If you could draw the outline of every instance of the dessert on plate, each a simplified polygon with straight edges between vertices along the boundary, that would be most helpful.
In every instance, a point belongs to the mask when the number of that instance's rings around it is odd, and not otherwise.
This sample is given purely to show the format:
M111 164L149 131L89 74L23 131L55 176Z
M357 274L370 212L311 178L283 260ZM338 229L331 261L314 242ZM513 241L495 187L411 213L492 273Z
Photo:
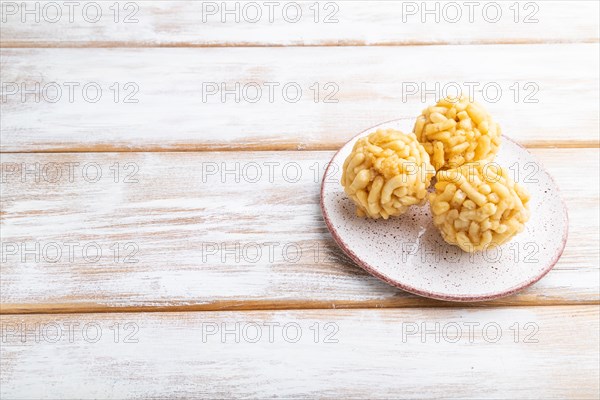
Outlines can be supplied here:
M466 163L458 168L438 172L434 191L429 197L434 224L440 231L445 241L458 246L466 252L474 252L501 245L523 230L529 216L528 204L529 198L527 191L508 176L507 170L494 163Z
M499 125L495 123L490 115L482 106L465 96L455 97L448 97L439 101L436 105L426 108L417 119L413 130L417 138L429 155L434 169L438 170L458 167L468 162L473 162L485 160L492 161L499 149L501 133Z
M410 206L423 203L426 198L431 179L434 175L434 171L429 161L429 156L417 140L413 133L406 134L397 130L387 129L376 131L357 140L350 154L346 159L343 166L341 183L346 193L355 203L357 215L376 219L380 218L387 219L391 216L397 216L403 214Z

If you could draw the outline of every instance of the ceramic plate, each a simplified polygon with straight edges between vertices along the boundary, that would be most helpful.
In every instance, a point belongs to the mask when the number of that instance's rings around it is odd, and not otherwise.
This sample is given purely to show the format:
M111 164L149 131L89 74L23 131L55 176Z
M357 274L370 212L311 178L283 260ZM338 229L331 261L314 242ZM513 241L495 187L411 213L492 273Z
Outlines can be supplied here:
M536 282L551 270L563 252L568 232L568 215L558 189L552 178L526 149L504 136L500 150L495 161L508 169L515 181L526 187L531 195L529 206L531 215L525 230L503 246L472 254L466 253L457 247L447 244L433 225L429 204L411 207L406 214L387 220L373 220L356 217L354 204L345 194L340 183L342 166L357 139L370 133L379 128L392 128L407 132L411 132L414 119L403 119L385 123L364 131L348 142L335 154L324 175L321 191L321 207L326 224L337 243L352 260L371 274L394 286L415 294L437 299L455 301L482 301L510 295Z

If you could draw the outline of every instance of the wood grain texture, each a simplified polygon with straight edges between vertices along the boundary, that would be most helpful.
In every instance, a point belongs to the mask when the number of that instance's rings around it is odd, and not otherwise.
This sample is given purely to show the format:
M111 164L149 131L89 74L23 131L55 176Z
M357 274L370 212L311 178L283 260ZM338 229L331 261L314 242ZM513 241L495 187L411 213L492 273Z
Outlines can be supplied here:
M3 313L158 310L190 310L439 306L448 304L418 298L384 284L351 263L336 246L323 223L319 205L319 182L332 152L260 152L188 153L2 154L2 229L3 251L1 299ZM538 284L514 296L487 304L598 304L600 283L598 237L600 229L598 180L585 178L599 167L599 149L537 149L533 151L556 179L570 210L570 231L567 247L555 269ZM78 243L71 257L68 243ZM56 179L58 166L63 171L60 179ZM73 175L68 175L68 165L72 165ZM103 176L94 183L99 171Z
M152 398L426 398L596 399L599 392L599 311L597 306L503 308L482 310L452 309L287 311L273 312L226 312L2 316L3 331L1 389L2 398L20 399L97 398L109 399Z
M320 2L320 20L338 6L337 24L313 23L312 2L300 2L304 18L292 25L276 13L274 22L221 23L218 14L202 21L202 1L118 1L120 22L114 22L113 1L99 2L104 17L92 24L81 17L82 1L71 24L64 13L59 23L20 21L21 15L7 15L7 5L23 3L2 1L0 45L0 176L0 262L0 397L20 399L109 398L505 398L592 399L600 397L599 351L600 304L599 115L599 3L595 1L556 2L518 2L519 22L513 23L515 2L499 2L504 14L499 23L487 23L479 11L472 24L464 17L457 23L422 21L420 13L403 19L403 5L423 7L422 2ZM319 182L332 151L271 151L276 150L334 150L359 131L386 120L414 116L443 93L436 85L476 84L476 100L484 102L507 134L533 149L561 187L570 212L570 235L564 254L552 272L534 286L511 297L481 304L456 304L427 300L395 289L366 274L341 253L325 228L318 205ZM219 93L202 98L206 85L223 84L230 90L236 83L261 87L262 97L252 104L253 88L238 103L230 93L223 103ZM284 100L281 87L295 83L304 91L297 104ZM83 98L82 85L100 86L103 97L96 103ZM489 99L499 86L503 92L498 102L485 102L483 86ZM27 4L42 9L64 2L41 1ZM136 24L121 22L134 9ZM522 20L538 7L533 24ZM270 102L267 84L278 85ZM20 86L34 91L21 99ZM71 102L67 83L76 85ZM54 103L57 85L63 93ZM332 104L323 100L334 91ZM292 341L299 327L302 337ZM257 326L262 336L254 341Z
M83 49L1 49L3 90L0 150L7 152L258 150L336 149L358 132L384 121L403 117L414 118L426 106L445 93L452 93L453 83L474 87L476 100L483 102L508 135L527 146L598 146L599 44L572 44L568 45L539 45L293 48ZM210 94L223 83L241 97L225 92ZM124 103L130 94L137 103ZM42 94L23 94L23 88ZM67 84L73 87L72 103Z
M522 2L480 2L471 10L462 2L441 1L425 6L420 2L367 1L322 1L276 2L271 10L262 2L232 2L223 7L222 2L156 1L119 1L117 14L114 2L95 2L102 14L96 18L96 6L89 6L90 1L81 1L70 17L67 6L60 7L60 15L55 7L48 6L51 1L38 2L38 23L35 19L36 13L23 16L23 8L18 1L15 8L6 1L2 31L2 47L76 47L223 46L259 46L390 45L434 44L598 42L598 3L593 1L558 2L552 1ZM28 9L35 12L34 3L28 5ZM297 18L295 4L299 5L300 13ZM225 9L235 12L224 16ZM425 10L435 11L426 15Z

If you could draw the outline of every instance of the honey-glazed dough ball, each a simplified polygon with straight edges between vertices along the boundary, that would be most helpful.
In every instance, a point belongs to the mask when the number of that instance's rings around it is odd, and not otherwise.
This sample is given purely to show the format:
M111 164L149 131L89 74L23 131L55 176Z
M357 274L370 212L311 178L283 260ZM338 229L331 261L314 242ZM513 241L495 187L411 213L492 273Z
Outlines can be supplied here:
M429 157L412 132L407 134L391 129L383 130L381 129L357 140L351 153L346 159L344 163L341 183L346 193L356 204L357 215L376 219L381 217L385 219L403 214L409 206L422 203L427 195L427 190L435 172L429 161Z
M448 97L439 101L436 105L426 108L417 119L414 128L414 133L431 158L431 163L437 171L443 169L456 168L468 162L475 162L484 160L493 161L501 143L501 130L499 125L494 122L486 110L478 103L469 101L468 97L462 96L457 98Z
M529 195L526 190L508 176L507 170L494 163L480 163L467 163L459 168L438 172L434 192L429 195L434 224L440 231L445 241L458 246L466 252L473 252L502 245L524 229L524 225L529 219L528 201Z

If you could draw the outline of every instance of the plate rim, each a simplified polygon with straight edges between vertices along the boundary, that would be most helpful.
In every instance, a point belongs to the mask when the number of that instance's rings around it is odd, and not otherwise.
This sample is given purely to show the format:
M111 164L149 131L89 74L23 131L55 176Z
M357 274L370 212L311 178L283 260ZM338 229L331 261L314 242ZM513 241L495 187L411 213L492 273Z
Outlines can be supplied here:
M324 190L331 163L338 155L344 147L357 138L381 126L398 122L416 119L409 117L404 117L383 122L362 131L354 136L338 149L331 158L323 174L320 191L320 209L327 228L338 246L354 263L370 274L390 285L416 295L437 300L460 302L478 302L507 297L532 285L540 280L554 268L564 251L568 237L569 227L569 221L568 210L560 189L553 177L533 153L522 145L503 134L502 139L507 140L524 150L541 166L557 190L563 212L563 220L565 228L561 242L561 247L543 270L532 278L508 289L484 295L450 295L417 288L387 276L355 254L338 234L331 221L328 213L324 205Z

